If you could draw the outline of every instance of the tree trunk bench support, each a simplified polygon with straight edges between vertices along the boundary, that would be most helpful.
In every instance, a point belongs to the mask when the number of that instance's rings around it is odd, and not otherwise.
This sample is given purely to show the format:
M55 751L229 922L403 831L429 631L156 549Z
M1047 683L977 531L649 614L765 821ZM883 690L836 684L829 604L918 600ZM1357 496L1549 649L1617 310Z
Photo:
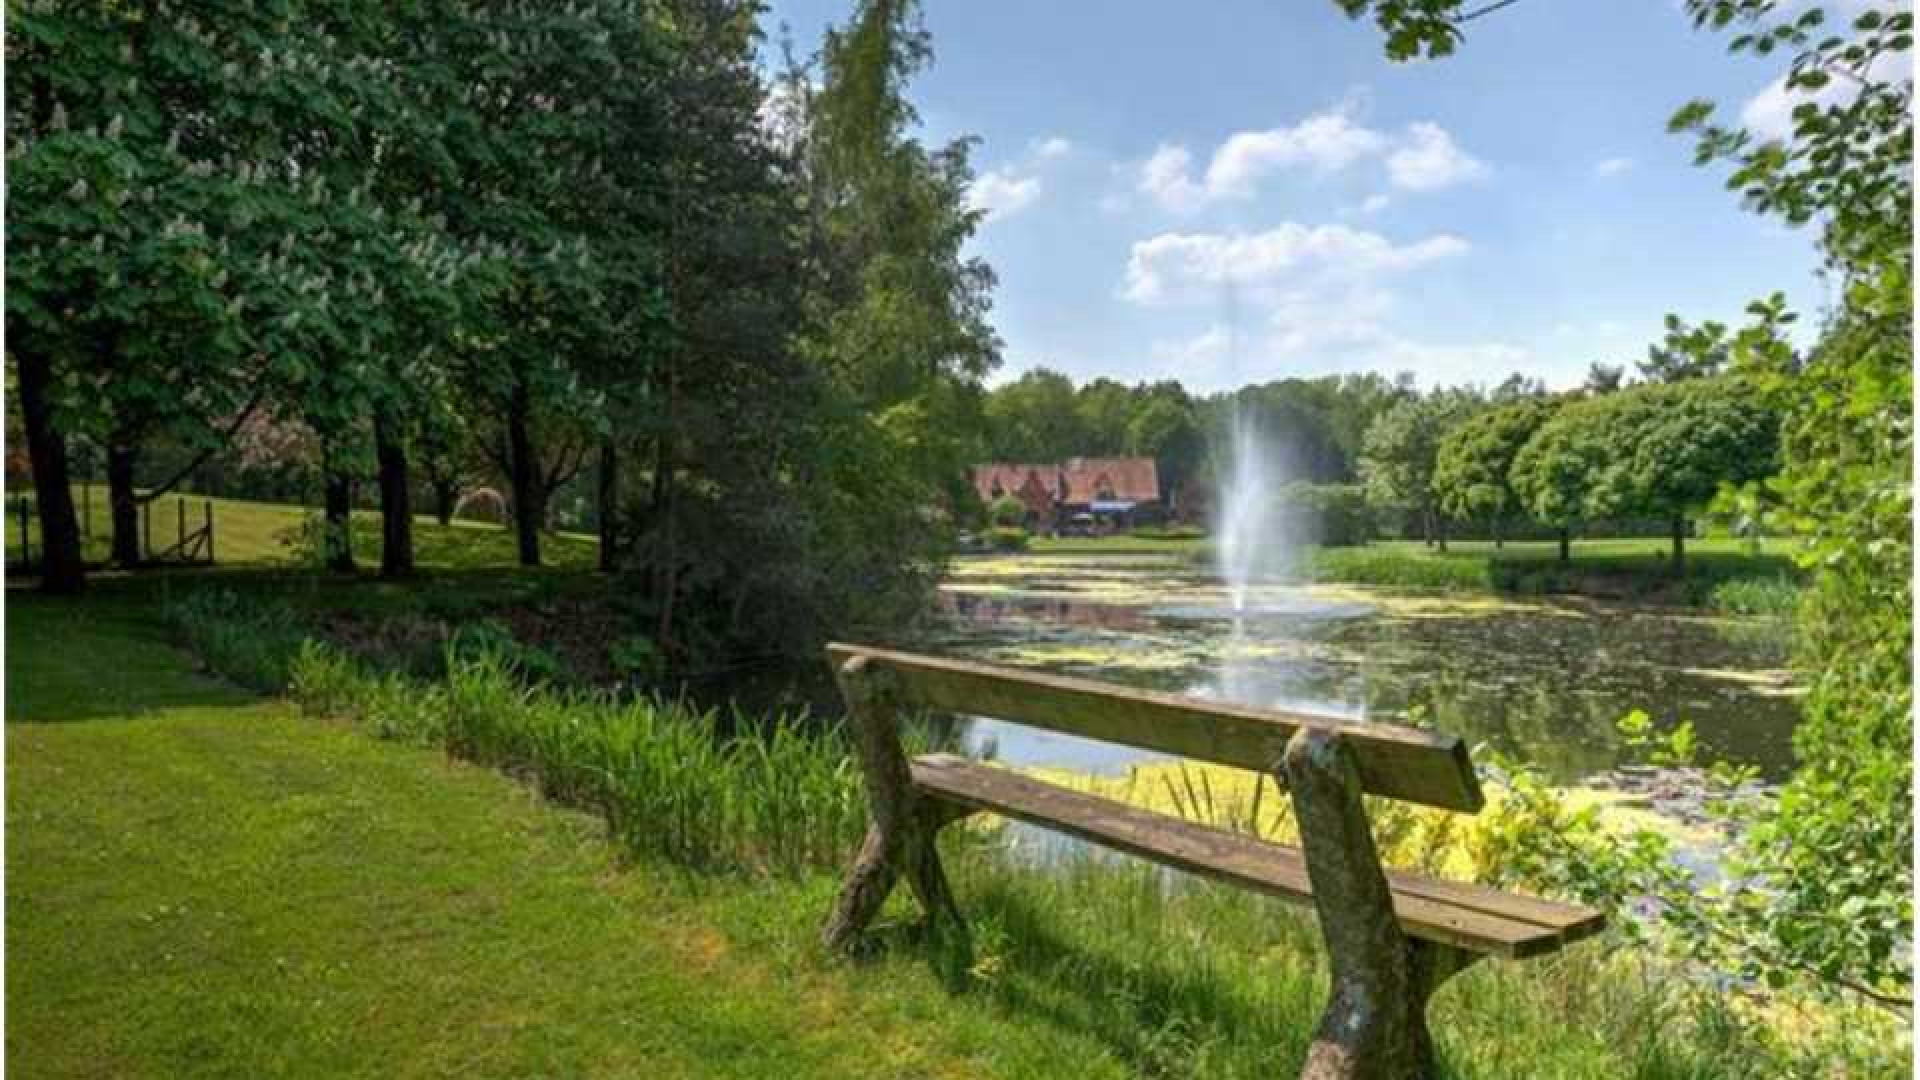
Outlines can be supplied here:
M1364 809L1365 792L1470 812L1483 804L1471 763L1457 737L1323 716L1249 709L1065 678L863 647L836 645L828 649L849 714L870 803L870 827L822 934L828 949L854 948L900 877L905 876L935 930L965 943L965 928L938 857L935 839L940 828L976 812L991 811L1197 874L1314 907L1329 956L1331 994L1301 1075L1309 1080L1430 1078L1436 1071L1425 1006L1442 982L1484 955L1523 957L1551 952L1602 929L1603 917L1588 909L1382 868ZM968 712L1269 773L1290 790L1303 843L1300 849L1181 820L941 753L907 760L897 732L897 716L905 708Z

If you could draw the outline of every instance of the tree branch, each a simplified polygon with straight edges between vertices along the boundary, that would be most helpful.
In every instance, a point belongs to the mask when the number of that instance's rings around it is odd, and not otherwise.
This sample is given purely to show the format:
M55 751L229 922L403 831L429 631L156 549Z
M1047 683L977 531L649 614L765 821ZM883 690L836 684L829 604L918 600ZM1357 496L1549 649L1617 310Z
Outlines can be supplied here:
M1494 0L1494 1L1474 10L1463 13L1456 18L1455 23L1463 23L1492 13L1518 2L1518 0Z

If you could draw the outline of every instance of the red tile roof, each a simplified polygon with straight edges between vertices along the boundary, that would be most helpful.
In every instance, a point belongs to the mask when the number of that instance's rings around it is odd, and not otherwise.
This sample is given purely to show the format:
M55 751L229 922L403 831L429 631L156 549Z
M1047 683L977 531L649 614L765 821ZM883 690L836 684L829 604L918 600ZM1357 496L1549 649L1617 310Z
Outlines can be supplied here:
M1113 500L1137 502L1158 501L1160 496L1156 464L1152 458L1133 457L1129 458L1070 458L1062 467L1068 489L1065 502L1074 504Z
M996 485L1000 494L1019 494L1030 480L1036 480L1043 490L1065 503L1078 505L1099 501L1155 502L1161 499L1156 464L1152 458L1073 458L1059 464L992 463L974 466L973 483L983 501L994 500Z
M1058 496L1060 488L1057 465L993 463L974 466L973 482L977 492L983 501L990 502L999 495L1018 494L1032 477L1050 495Z

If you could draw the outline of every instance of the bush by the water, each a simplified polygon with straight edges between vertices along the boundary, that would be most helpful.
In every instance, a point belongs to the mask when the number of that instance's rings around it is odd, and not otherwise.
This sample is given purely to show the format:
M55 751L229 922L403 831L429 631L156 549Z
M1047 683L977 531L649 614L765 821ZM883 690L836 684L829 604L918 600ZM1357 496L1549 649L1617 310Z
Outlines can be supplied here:
M627 702L527 685L512 656L482 647L449 653L445 683L423 683L392 673L370 673L332 647L306 641L291 664L292 694L304 707L318 714L353 720L380 737L442 747L461 757L528 779L554 801L603 813L613 834L631 849L701 868L789 873L838 865L861 837L866 811L856 768L838 736L799 714L755 724L737 716L727 725L716 711L650 699Z
M1357 485L1294 483L1282 486L1277 496L1282 529L1295 544L1309 544L1327 547L1343 547L1366 544L1375 534L1372 511L1366 502L1362 488Z
M1025 529L1014 527L995 527L988 532L988 540L992 550L999 552L1022 552L1029 548L1029 536Z
M988 517L993 526L1008 528L1017 528L1025 525L1027 510L1026 505L1012 495L1003 495L993 500L988 507Z
M252 690L269 693L284 690L288 681L288 664L307 634L290 608L276 604L263 604L223 588L194 592L163 610L162 617L176 636L196 654L209 669Z

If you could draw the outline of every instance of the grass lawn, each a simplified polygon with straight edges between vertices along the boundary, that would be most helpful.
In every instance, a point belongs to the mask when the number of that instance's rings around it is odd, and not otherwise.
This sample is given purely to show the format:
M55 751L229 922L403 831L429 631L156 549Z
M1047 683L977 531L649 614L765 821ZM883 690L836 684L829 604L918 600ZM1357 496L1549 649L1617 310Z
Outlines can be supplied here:
M1297 554L1296 573L1308 581L1416 587L1482 589L1531 593L1567 592L1701 604L1711 602L1714 587L1733 580L1786 586L1768 601L1791 606L1791 584L1801 576L1792 561L1793 540L1773 538L1757 546L1731 536L1713 535L1688 540L1686 580L1675 583L1671 573L1668 542L1658 538L1599 539L1575 541L1568 564L1559 563L1556 542L1510 542L1498 548L1488 541L1454 542L1444 553L1416 541L1381 541L1353 547L1308 547ZM1158 537L1119 534L1101 537L1034 537L1030 546L1035 555L1172 554L1198 560L1210 558L1209 539L1203 536Z
M850 965L823 957L814 938L837 882L827 873L783 877L695 871L660 858L620 854L597 817L557 808L507 776L214 682L164 639L155 601L190 584L278 583L274 572L232 570L103 581L81 602L10 592L7 629L6 1061L20 1076L562 1075L858 1077L1269 1076L1296 1070L1325 994L1325 970L1313 926L1272 901L1218 886L1168 890L1165 878L1140 865L1088 860L1051 875L964 843L951 852L955 885L975 929L977 964L963 974L913 939L910 901L896 898L878 955ZM1714 995L1653 973L1617 945L1594 941L1540 961L1483 964L1449 984L1433 1005L1434 1030L1452 1077L1665 1077L1780 1074L1781 1060ZM1865 1025L1809 1050L1849 1075L1904 1075L1905 1045Z
M1060 1060L1084 1062L1087 1075L1125 1075L1103 1047L1041 1021L1024 1031L997 1013L951 1000L927 966L901 961L848 969L807 959L803 946L828 897L820 883L753 889L651 866L620 866L596 819L552 807L503 776L303 717L288 703L260 700L193 672L187 655L160 641L143 605L100 596L66 607L13 593L7 652L7 1066L17 1076L487 1075L808 1076L1047 1075ZM772 922L782 928L761 950L735 945Z
M152 503L153 547L165 550L176 541L181 503L185 505L187 530L191 532L203 524L204 502L213 504L216 561L223 565L283 565L293 561L292 535L317 510L297 505L168 494ZM513 532L497 524L458 520L444 528L431 516L414 517L415 560L423 569L459 569L514 565L517 553ZM105 561L110 551L111 519L105 485L93 484L75 490L77 507L88 530L82 547L89 561ZM543 561L558 568L590 568L596 564L596 539L583 533L559 532L543 536ZM378 567L381 550L380 515L366 510L354 512L354 551L362 565ZM8 512L5 525L7 560L16 560L21 552L18 515ZM41 545L36 522L31 540L37 557Z

